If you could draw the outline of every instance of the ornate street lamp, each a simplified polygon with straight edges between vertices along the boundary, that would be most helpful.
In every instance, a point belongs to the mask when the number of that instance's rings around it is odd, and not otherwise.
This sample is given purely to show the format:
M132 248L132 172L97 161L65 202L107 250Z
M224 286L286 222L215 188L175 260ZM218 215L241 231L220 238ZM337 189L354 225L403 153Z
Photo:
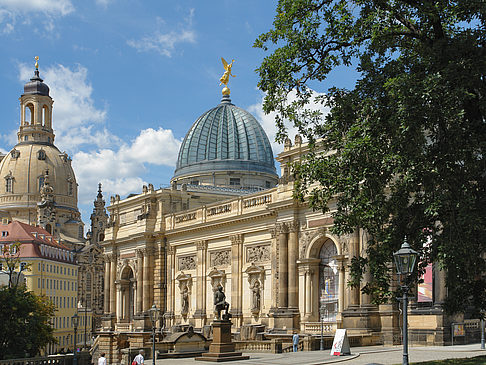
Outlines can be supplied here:
M405 238L404 242L399 250L393 254L398 274L402 276L402 280L403 302L403 358L402 365L409 365L408 356L408 321L407 317L408 301L408 289L407 278L414 270L418 253L411 248Z
M76 313L71 317L72 323L72 325L74 329L74 341L73 360L73 365L77 365L77 330L79 322L79 318L77 313Z
M149 312L150 319L152 323L152 333L153 351L152 349L153 355L153 365L155 365L156 358L155 347L155 340L156 324L159 318L160 310L156 307L155 303L148 312Z

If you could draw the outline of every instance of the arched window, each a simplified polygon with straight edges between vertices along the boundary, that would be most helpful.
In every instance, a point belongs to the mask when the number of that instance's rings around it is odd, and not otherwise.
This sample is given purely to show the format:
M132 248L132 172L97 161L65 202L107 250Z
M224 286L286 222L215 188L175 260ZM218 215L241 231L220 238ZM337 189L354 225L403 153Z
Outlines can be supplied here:
M34 108L33 104L28 104L25 106L24 113L24 120L26 125L31 124L31 125L34 124Z
M338 266L336 261L333 257L337 256L337 249L335 244L331 240L327 240L321 248L319 256L320 258L319 272L320 306L319 308L320 316L325 322L335 322L338 310L338 291L339 279Z
M48 126L49 124L49 110L46 104L42 108L42 126Z
M37 156L38 160L46 160L46 152L42 149L41 149L37 152Z

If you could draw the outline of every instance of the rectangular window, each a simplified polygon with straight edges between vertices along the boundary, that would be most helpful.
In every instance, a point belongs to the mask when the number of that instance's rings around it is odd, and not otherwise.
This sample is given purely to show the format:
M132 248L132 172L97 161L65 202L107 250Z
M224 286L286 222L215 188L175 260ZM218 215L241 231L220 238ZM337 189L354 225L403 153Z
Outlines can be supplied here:
M240 178L230 178L230 186L240 186Z
M41 280L42 279L38 278L38 288L42 287L41 286Z
M64 290L66 290L66 281L64 281Z
M41 265L42 264L38 263L38 271L41 271Z
M8 235L8 231L2 231L2 237L7 237Z
M6 192L13 192L13 178L11 177L7 177L6 180Z
M68 275L71 275L70 270L70 268L68 268L67 271ZM66 276L66 268L64 268L64 273Z
M42 279L42 287L44 290L45 284L45 279Z

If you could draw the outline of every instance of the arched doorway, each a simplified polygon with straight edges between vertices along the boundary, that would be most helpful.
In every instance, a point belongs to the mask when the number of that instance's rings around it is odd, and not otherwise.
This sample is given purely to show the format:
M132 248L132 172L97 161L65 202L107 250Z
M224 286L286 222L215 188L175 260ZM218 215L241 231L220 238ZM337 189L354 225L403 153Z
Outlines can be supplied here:
M123 269L121 276L120 284L121 300L121 312L119 317L122 322L130 322L133 316L134 312L134 275L131 267L128 266Z
M339 279L338 264L334 258L338 253L336 246L332 240L328 239L324 243L321 248L319 254L320 261L319 266L319 309L320 319L326 322L335 322L338 311L339 289Z

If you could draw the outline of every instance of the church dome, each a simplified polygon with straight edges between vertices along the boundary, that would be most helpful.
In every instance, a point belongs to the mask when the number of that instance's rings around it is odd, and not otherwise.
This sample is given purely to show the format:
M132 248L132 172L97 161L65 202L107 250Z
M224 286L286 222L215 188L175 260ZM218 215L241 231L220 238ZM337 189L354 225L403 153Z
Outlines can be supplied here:
M248 172L265 175L273 181L269 184L274 186L277 178L272 148L265 132L259 122L248 112L232 104L229 95L224 95L220 104L204 113L196 120L185 137L180 149L175 172L173 180L178 180L182 177L219 171L238 172Z

